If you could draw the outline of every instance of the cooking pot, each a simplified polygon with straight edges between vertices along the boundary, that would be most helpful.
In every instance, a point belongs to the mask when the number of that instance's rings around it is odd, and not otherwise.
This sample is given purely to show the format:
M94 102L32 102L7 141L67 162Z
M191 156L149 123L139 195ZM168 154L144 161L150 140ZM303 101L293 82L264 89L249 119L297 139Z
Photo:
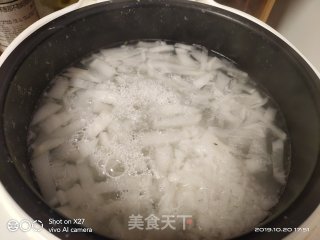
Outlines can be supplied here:
M319 76L307 60L286 40L271 28L250 16L212 2L207 4L185 0L172 0L168 1L158 0L120 0L112 2L103 2L77 9L73 6L39 21L24 32L7 48L0 61L0 177L2 185L18 205L32 218L42 221L46 229L53 226L48 224L50 218L65 219L43 202L36 183L33 179L27 149L27 134L30 121L38 99L53 77L66 67L96 50L128 41L160 39L189 44L198 44L222 55L235 62L239 68L245 71L264 88L266 89L279 106L284 116L291 146L286 157L291 157L291 165L287 185L277 206L272 209L272 214L259 226L267 228L279 228L271 233L251 232L238 238L241 239L281 239L290 232L284 229L297 227L310 215L320 202L320 166L319 159L320 123L320 93ZM94 233L80 233L65 235L65 233L55 233L59 238L78 239L106 239Z

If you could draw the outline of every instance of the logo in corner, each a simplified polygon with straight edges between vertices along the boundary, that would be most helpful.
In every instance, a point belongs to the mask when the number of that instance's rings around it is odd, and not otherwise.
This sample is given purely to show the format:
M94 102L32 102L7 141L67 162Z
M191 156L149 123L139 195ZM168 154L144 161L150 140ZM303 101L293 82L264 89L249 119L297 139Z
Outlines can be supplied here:
M7 227L10 232L14 232L18 230L20 226L18 221L14 219L12 219L7 222Z
M11 232L15 232L20 229L20 230L24 232L28 232L31 230L36 232L40 232L43 228L43 224L42 221L38 220L32 220L24 219L20 221L18 221L14 219L10 219L7 223L7 229Z

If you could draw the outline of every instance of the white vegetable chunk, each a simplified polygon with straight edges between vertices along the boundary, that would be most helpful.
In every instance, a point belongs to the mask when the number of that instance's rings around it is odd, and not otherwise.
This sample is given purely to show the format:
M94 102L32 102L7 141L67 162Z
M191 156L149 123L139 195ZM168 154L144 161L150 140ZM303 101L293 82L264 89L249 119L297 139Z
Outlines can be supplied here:
M140 53L140 51L138 50L132 49L131 51L127 48L129 47L120 47L122 48L114 49L107 49L101 50L101 54L104 56L106 61L111 60L109 59L116 60L124 60L131 57L136 55Z
M278 127L273 124L269 124L268 126L275 136L282 140L283 142L286 139L287 135L285 132Z
M71 79L75 79L78 78L83 80L90 81L96 83L102 82L101 81L98 77L93 75L91 72L84 69L76 68L69 68L68 71L63 75L70 77Z
M78 150L82 159L83 159L87 157L95 151L98 140L99 139L92 139L94 140L84 141L79 142L78 146Z
M88 90L85 92L85 96L88 98L94 99L98 101L100 101L104 103L111 104L117 104L118 96L111 92L112 91L102 90Z
M256 173L263 172L267 171L267 167L265 163L262 159L256 158L250 158L245 161L247 169L252 173Z
M60 190L58 190L56 194L58 200L61 206L66 205L68 204L68 200L66 195L64 191Z
M224 91L230 82L232 80L229 77L224 74L220 72L217 75L215 83L215 85L220 91Z
M265 110L265 112L263 118L266 120L264 121L268 121L273 122L275 119L275 117L277 113L276 109L269 107Z
M177 43L173 46L175 46L175 48L189 51L194 50L194 47L193 46L180 43Z
M284 142L281 140L275 140L277 141L272 142L272 154L273 170L273 174L274 178L280 183L285 185L286 179L284 165Z
M62 107L61 105L50 102L44 105L39 109L37 111L34 115L32 120L31 125L34 125L40 122L48 117L53 114L60 110Z
M66 143L58 147L51 152L52 158L55 161L69 161L73 162L77 160L78 160L78 156L77 152L70 143Z
M194 60L191 58L190 54L187 50L178 48L176 48L175 51L177 55L177 59L178 58L180 63L184 65L189 66L193 68L199 64Z
M90 190L94 184L94 182L93 175L88 166L86 163L80 163L76 165L77 173L77 174L79 177L81 187L87 191L91 191Z
M53 86L50 90L47 95L52 98L60 100L63 97L69 86L69 81L65 79L59 79L57 80L56 80Z
M202 88L210 82L208 81L210 81L216 76L211 73L208 73L204 75L197 79L193 81L194 86L198 89L201 89Z
M154 120L153 122L153 126L156 128L164 128L179 127L183 127L188 126L195 125L199 123L202 117L200 114L196 114L194 115L180 115L174 116L170 118L159 118Z
M109 135L105 132L101 132L99 135L99 139L100 143L103 147L108 148L108 147L111 143L111 141Z
M111 122L112 120L112 118L109 113L102 112L87 128L86 133L89 138L93 138L100 134Z
M40 127L46 134L50 134L51 133L56 129L68 123L72 118L72 114L66 113L68 112L63 111L63 112L55 114L52 115L45 120L41 123L40 122Z
M37 157L38 156L55 148L62 144L65 140L64 138L49 138L49 139L45 141L40 143L37 145L33 146L33 156Z
M180 115L184 114L186 115L195 114L195 115L200 113L201 112L197 109L193 107L177 104L172 104L168 105L164 105L156 106L155 111L154 109L155 114L157 114L167 116Z
M105 77L109 78L113 77L115 73L115 69L107 64L103 61L99 59L96 59L91 62L89 67L94 70L101 74Z
M70 218L73 219L78 217L78 211L74 209L69 205L64 205L66 206L63 206L56 208L57 211Z
M118 213L127 209L126 202L127 201L123 201L119 200L120 201L113 201L108 204L109 205L104 205L102 209L101 210L105 216L109 216L116 215ZM118 234L117 235L118 237Z
M220 60L216 57L214 57L210 59L207 64L206 69L209 70L216 70L224 68L225 64Z
M74 133L78 130L82 128L86 125L86 121L85 121L82 119L78 119L74 121L69 123L69 124L63 127L58 128L54 131L52 135L56 137L65 137L69 136Z
M50 159L48 153L46 153L38 157L32 159L31 163L33 170L34 173L40 188L40 190L45 200L49 202L53 199L55 198L56 193L56 189L53 178L51 173L50 164Z
M92 139L94 140L83 140L79 141L77 146L75 146L75 144L70 141L62 145L56 149L52 152L53 158L57 160L62 160L74 163L83 161L83 160L95 151L95 148L97 143L97 139Z
M119 191L119 188L116 182L111 180L109 180L105 182L94 183L96 184L91 185L91 190L90 190L92 194L100 194L111 193Z
M74 186L66 191L65 192L66 196L68 200L68 201L73 208L77 208L82 206L85 205L87 199L83 198L83 190L79 184L75 184Z
M64 165L58 164L54 164L54 165L52 168L52 169L54 180L58 189L65 190L69 189L70 188L76 183L78 179L78 175L77 170L75 166L70 164L62 164Z
M184 134L179 131L168 130L166 131L161 131L163 132L157 131L144 133L141 137L141 144L145 146L158 145L164 144L168 144L180 141L181 140L184 138Z
M74 78L70 79L70 86L77 88L86 89L91 89L95 87L96 85L96 84L89 81L84 80L79 78Z
M109 114L112 110L114 108L110 105L105 103L99 102L93 102L92 107L93 112L98 114L102 112L109 112Z
M173 156L172 147L169 145L165 145L155 148L155 157L156 167L159 172L162 176L165 176L167 173L170 166L170 164L173 160Z
M172 52L174 50L174 46L170 45L160 45L162 46L158 46L150 48L149 51L152 53L157 53L168 52Z
M228 65L230 66L227 68L225 68L228 74L232 76L233 77L239 78L241 80L246 79L248 78L248 74L247 73L242 71L238 69L233 66Z

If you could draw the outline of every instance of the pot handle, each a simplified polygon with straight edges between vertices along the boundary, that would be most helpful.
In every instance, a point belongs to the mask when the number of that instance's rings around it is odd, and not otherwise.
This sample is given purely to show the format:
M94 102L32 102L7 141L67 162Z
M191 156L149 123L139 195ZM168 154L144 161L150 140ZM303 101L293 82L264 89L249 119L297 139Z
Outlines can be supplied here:
M111 1L109 0L79 0L76 4L77 6L75 7L79 8L87 6L93 4L101 2ZM214 6L220 6L222 5L218 3L214 0L185 0L187 1L191 1L198 2L209 5Z

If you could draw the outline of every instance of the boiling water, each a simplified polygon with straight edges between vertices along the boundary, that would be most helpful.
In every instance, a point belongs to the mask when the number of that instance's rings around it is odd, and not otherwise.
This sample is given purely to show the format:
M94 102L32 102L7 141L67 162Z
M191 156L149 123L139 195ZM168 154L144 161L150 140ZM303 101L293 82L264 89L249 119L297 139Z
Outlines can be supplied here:
M287 180L283 159L286 134L274 121L282 116L266 95L257 89L246 74L226 60L211 56L205 48L180 44L171 45L163 42L140 42L136 44L102 50L83 60L75 67L69 68L56 77L41 99L30 128L30 145L31 161L38 184L45 199L50 205L70 218L84 218L84 224L105 235L123 239L217 239L234 237L250 230L267 216L270 210L279 200L280 192Z

